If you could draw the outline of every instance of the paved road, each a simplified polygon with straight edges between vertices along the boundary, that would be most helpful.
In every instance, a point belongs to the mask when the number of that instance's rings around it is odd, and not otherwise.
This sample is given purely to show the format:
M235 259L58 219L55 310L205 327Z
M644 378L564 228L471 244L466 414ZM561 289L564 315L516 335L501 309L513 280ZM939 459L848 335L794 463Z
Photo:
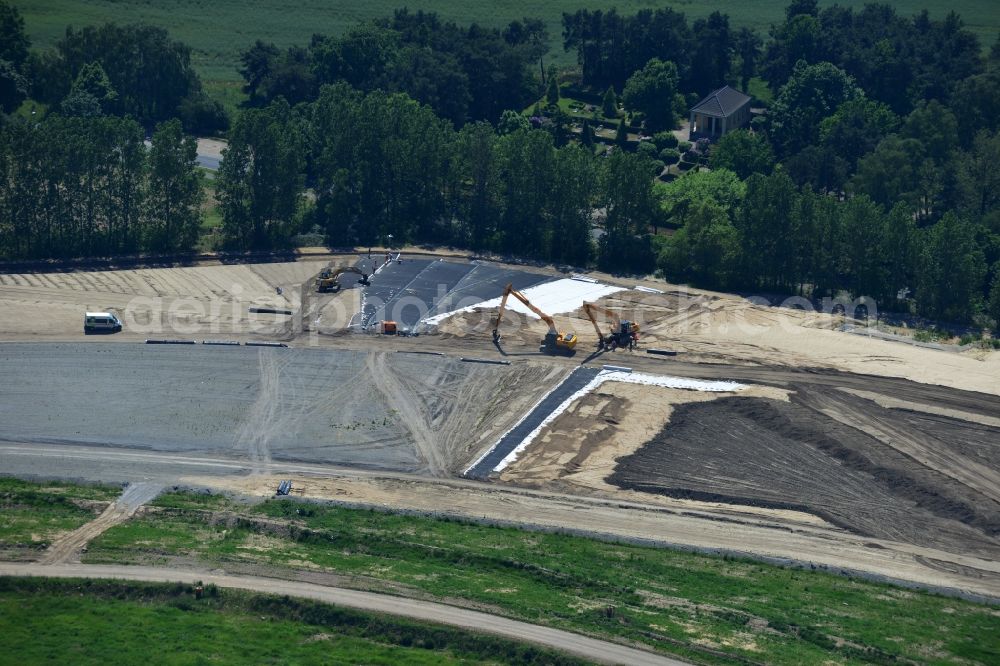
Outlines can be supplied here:
M222 160L221 151L228 146L227 142L220 140L208 138L198 138L198 147L196 160L199 166L214 171L218 170Z
M556 629L535 625L448 605L368 592L279 579L214 574L203 572L156 567L104 565L61 564L51 565L0 563L0 575L15 576L42 576L62 578L112 578L136 581L193 583L198 580L221 587L245 589L263 593L306 598L360 610L383 613L454 626L464 629L494 634L515 640L529 642L563 651L601 663L641 666L681 666L684 662L648 652Z
M214 171L218 170L221 162L221 158L206 155L198 154L196 160L198 165L210 170Z

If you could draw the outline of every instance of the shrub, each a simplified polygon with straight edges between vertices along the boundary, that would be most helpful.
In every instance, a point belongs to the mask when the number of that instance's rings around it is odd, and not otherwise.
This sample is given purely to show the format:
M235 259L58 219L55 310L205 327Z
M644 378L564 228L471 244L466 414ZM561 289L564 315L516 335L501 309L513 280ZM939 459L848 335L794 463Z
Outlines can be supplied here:
M680 152L674 148L664 148L659 154L659 159L669 165L674 164L680 159Z
M975 344L979 348L987 350L992 349L1000 349L1000 338L987 338L982 335L968 333L961 336L958 343L961 345Z
M926 329L918 329L914 334L914 339L919 342L940 342L949 339L951 336L946 332L933 327Z
M679 152L684 153L688 152L692 147L692 143L687 141L683 141L678 143L677 148Z
M657 147L662 150L670 148L676 148L679 142L676 136L671 132L659 132L654 135L653 140Z
M643 141L638 144L636 151L637 153L643 155L654 158L658 155L656 147L652 142L647 141Z

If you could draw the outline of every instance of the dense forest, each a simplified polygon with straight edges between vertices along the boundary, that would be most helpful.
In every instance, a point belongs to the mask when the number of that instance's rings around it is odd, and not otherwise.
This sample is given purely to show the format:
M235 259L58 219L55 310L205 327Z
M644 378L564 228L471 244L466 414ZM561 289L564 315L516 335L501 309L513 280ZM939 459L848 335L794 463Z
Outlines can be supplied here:
M854 9L794 0L767 37L735 27L719 12L693 22L674 10L589 11L563 15L564 47L577 55L578 68L558 72L544 67L548 38L543 23L526 17L499 30L445 22L433 14L403 10L335 37L320 35L285 50L260 41L248 45L242 59L246 103L232 118L204 94L187 48L156 27L108 25L68 30L54 50L32 51L17 11L0 1L0 254L15 259L191 251L198 237L204 194L191 134L226 132L229 145L212 187L222 216L221 247L238 251L288 247L296 233L322 234L331 246L368 245L386 241L448 244L485 252L635 274L658 270L669 279L720 289L777 291L818 297L845 292L936 319L987 324L1000 318L1000 43L986 50L955 15L903 17L885 3ZM745 90L758 85L767 111L710 145L680 142L671 131L699 97L725 84ZM573 116L563 96L584 99Z
M282 96L291 105L316 99L323 85L343 82L362 91L403 92L415 100L432 108L436 114L459 126L468 121L484 120L496 123L505 109L522 109L537 99L538 82L534 71L547 49L548 35L543 22L527 19L510 23L503 32L474 25L465 28L439 19L435 14L397 10L392 18L360 25L339 37L314 35L309 44L280 50L272 44L258 41L242 55L242 73L251 105L264 105Z

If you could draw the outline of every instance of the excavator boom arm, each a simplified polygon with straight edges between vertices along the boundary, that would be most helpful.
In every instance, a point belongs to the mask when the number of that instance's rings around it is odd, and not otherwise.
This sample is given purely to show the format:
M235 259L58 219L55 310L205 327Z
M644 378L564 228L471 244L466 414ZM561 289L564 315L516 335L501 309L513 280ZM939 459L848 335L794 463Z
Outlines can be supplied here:
M505 311L508 298L513 289L512 284L508 284L503 293L496 318L494 323L493 336L495 340L500 336L498 330Z
M511 292L513 296L519 300L549 326L550 332L555 332L556 330L554 321L552 317L541 310L533 304L522 294L518 291L515 290Z
M498 330L504 315L509 297L513 295L548 325L549 330L542 342L542 351L549 353L565 353L572 354L577 342L577 337L571 333L564 334L557 331L553 318L533 304L526 296L513 288L512 284L508 284L504 290L500 303L493 331L494 344L499 345L500 335Z
M584 310L593 326L598 337L598 339L603 345L604 335L600 329L600 327L594 315L594 310L599 309L593 303L584 302Z
M597 326L593 313L595 311L608 317L611 321L614 327L617 328L621 322L621 316L613 310L591 303L585 303L584 306L592 322Z
M506 309L507 302L509 297L513 296L521 302L539 317L543 321L549 326L550 332L555 333L556 329L554 321L552 317L537 307L525 296L520 292L514 289L512 284L508 284L504 290L501 300L494 326L493 333L495 339L498 335L498 330Z
M350 272L351 273L355 273L363 276L367 276L362 270L356 267L352 266L342 267L335 270L329 277L334 279L340 276L341 274Z

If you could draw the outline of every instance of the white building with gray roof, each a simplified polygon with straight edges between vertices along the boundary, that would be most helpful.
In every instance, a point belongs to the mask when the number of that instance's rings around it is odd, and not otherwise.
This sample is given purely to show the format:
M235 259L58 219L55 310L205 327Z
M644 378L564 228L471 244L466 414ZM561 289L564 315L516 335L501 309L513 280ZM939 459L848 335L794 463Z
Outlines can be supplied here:
M751 97L727 85L712 92L694 106L690 112L690 125L689 136L692 141L701 138L717 139L729 131L748 126L751 119Z

